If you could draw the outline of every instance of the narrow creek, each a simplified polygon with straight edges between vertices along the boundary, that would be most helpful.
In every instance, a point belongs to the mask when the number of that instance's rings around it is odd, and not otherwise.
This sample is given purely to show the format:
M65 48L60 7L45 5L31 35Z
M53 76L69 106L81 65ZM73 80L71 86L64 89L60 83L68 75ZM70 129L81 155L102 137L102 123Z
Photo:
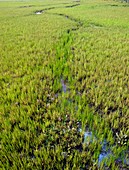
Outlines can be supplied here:
M98 157L98 168L103 161L104 165L106 165L106 163L108 160L109 162L111 158L115 156L113 155L112 151L112 147L114 146L109 146L109 145L106 139L105 138L102 142L101 140L101 149L100 153ZM58 15L71 20L72 22L73 20L76 24L76 28L74 29L69 29L69 32L67 29L67 33L69 37L69 33L72 33L70 32L75 31L79 29L83 26L83 23L80 21L65 14L62 14L52 13L50 14L57 15ZM89 142L94 144L95 141L98 140L97 138L92 131L93 130L87 129L84 133L84 143L87 143L88 145ZM62 88L62 93L68 93L70 92L69 88L67 84L63 78L61 78L60 81ZM123 163L128 166L129 164L129 159L119 157L119 158L116 159L120 162L124 162ZM53 8L48 8L40 11L36 11L35 14L42 14L44 11L53 9L56 7L51 7ZM81 5L79 4L75 4L70 6L66 6L63 8L70 8L71 6L71 8ZM65 49L66 47L66 46L62 47L67 51L69 49ZM126 152L125 150L123 155L125 156ZM82 130L80 127L79 131L81 132ZM68 102L72 102L70 99ZM67 62L67 59L64 61ZM66 64L64 63L63 63L64 65ZM94 133L97 134L97 133L98 132ZM78 107L77 105L76 107Z
M104 160L104 158L107 162L107 159L110 159L110 157L112 154L110 150L111 149L107 147L107 142L105 139L102 143L101 141L102 149L99 155L98 160L98 167ZM84 133L84 143L87 143L88 146L89 142L92 143L93 143L98 139L93 135L92 131L90 131L87 129ZM62 88L62 92L65 93L70 91L68 91L68 87L67 85L63 79L61 79ZM82 130L80 127L79 131L81 132Z
M39 14L40 13L41 14L46 11L51 10L57 8L55 9L60 8L72 8L76 7L80 5L80 3L76 3L78 4L68 5L61 7L51 7L45 8L42 10L35 11L35 14Z
M110 146L105 138L102 142L101 140L101 146L102 148L100 153L98 157L98 167L100 166L102 162L103 162L106 167L106 163L108 160L109 162L111 158L114 157L113 152L112 154L112 150L111 152L113 146ZM95 141L97 141L97 137L94 135L92 131L87 128L85 129L87 129L84 133L84 144L85 142L88 146L89 143L93 143L94 145ZM124 151L123 154L124 157L119 157L115 160L118 162L122 162L126 165L129 166L129 159L126 159L125 156L126 155L126 151ZM69 89L68 86L63 79L61 79L62 91L62 93L68 93L71 91L67 89ZM79 128L79 131L82 132L82 130L83 129ZM69 102L71 102L70 100ZM95 134L97 134L96 132Z

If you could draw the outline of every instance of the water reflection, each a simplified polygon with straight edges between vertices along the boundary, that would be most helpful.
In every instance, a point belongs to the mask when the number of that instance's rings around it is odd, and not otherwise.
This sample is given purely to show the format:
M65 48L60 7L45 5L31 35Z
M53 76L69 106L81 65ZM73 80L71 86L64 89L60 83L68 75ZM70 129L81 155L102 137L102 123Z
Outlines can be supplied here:
M62 79L61 78L62 90L65 94L67 90L67 87L64 80Z

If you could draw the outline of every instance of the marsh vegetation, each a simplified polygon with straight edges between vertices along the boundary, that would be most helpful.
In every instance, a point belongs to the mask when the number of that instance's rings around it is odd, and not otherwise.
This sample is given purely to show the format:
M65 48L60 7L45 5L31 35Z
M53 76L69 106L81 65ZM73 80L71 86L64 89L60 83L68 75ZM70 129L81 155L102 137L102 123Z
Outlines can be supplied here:
M103 170L127 170L129 167L129 31L129 11L128 4L119 1L107 0L83 0L79 1L65 0L56 0L32 1L34 0L10 1L0 1L0 74L0 101L1 105L0 110L0 169L43 169L86 170L94 170L98 169Z

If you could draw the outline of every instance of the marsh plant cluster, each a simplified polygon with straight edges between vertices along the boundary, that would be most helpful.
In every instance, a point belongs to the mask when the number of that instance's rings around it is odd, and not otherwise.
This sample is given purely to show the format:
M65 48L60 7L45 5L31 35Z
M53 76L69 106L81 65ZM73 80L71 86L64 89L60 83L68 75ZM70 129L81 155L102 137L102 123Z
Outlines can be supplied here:
M108 0L84 0L80 1L64 0L53 0L39 1L28 0L26 1L0 1L0 24L1 42L0 73L0 100L1 104L0 111L0 161L0 169L49 169L58 170L62 169L67 170L71 169L76 170L84 169L91 170L103 169L120 170L127 170L129 166L129 67L129 36L128 32L129 26L129 19L128 4L124 4L118 1ZM103 154L110 153L105 159L100 160ZM35 14L40 11L43 11L40 16ZM91 137L86 139L88 133Z

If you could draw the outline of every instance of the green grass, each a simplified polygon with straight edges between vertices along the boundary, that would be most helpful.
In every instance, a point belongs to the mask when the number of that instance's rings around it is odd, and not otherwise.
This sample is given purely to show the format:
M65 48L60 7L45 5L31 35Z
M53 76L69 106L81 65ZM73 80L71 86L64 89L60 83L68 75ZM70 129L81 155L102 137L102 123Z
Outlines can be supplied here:
M0 137L0 169L63 169L67 170L72 169L102 169L128 169L128 164L123 163L125 158L128 162L129 132L129 80L128 76L129 70L129 37L128 33L129 25L129 12L128 4L110 0L106 1L102 0L81 0L81 2L76 2L65 0L58 0L34 1L30 0L18 1L0 1L0 94L0 128L1 132ZM98 158L102 149L101 143L106 139L112 154L106 163L102 162L98 167ZM92 132L96 138L95 142L83 143L83 137L86 129ZM62 80L66 86L66 92L62 91ZM42 15L36 15L35 11L43 11ZM82 129L81 133L79 130L80 126ZM81 5L71 7L76 4ZM121 157L120 161L117 160Z

